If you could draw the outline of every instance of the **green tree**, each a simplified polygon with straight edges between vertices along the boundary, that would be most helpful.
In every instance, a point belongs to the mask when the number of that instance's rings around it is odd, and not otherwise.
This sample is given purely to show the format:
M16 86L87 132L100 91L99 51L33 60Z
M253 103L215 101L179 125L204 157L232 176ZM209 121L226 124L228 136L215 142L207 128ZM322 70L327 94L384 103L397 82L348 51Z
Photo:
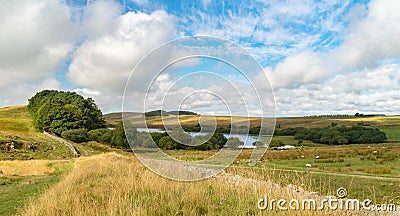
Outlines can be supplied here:
M112 133L111 142L110 142L112 147L125 148L123 149L129 148L129 144L125 134L124 127L122 122L119 122L116 126Z
M95 129L106 127L106 123L100 110L91 98L86 99L80 95L74 92L67 92L52 90L45 90L36 94L36 95L29 99L28 109L32 116L34 125L39 131L48 131L56 134L60 136L64 131L83 128L89 131Z
M112 130L104 128L102 128L98 129L92 130L88 132L88 138L90 141L94 141L106 144L110 144L111 139L112 135Z
M240 139L236 137L230 137L229 139L228 137L226 144L225 143L226 147L232 148L236 148L240 146L244 145L244 142L240 141Z
M86 142L88 141L88 137L87 130L85 129L72 129L70 130L69 130L62 132L62 137L71 141L78 143Z
M158 146L162 149L170 150L177 149L179 148L179 144L170 137L169 136L166 136L162 137L159 141Z

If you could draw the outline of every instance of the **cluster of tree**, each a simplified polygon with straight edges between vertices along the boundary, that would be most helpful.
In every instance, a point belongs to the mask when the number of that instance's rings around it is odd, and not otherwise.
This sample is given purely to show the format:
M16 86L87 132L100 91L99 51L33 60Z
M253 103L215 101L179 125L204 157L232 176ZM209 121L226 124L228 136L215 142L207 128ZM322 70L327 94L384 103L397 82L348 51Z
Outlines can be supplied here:
M156 110L154 111L150 111L143 114L147 117L156 116L168 116L168 112L163 110Z
M171 115L198 115L197 113L189 111L169 111L168 114Z
M385 133L376 128L362 127L364 126L356 125L351 127L347 127L343 126L339 127L312 128L308 129L303 127L291 128L284 129L275 131L275 136L295 136L295 139L300 140L310 140L316 143L335 145L348 144L358 144L375 143L379 143L384 142L387 138Z
M162 133L150 133L150 137L146 132L142 132L137 134L137 144L139 148L140 146L147 147L152 146L152 143L155 143L159 148L167 150L187 149L190 150L205 150L220 149L224 147L228 140L220 133L215 133L210 137L206 135L202 136L198 136L192 137L189 134L181 132L174 131L170 132L171 136L166 132ZM238 144L235 139L229 144L233 146Z
M385 116L385 114L369 114L357 113L353 116L356 117L370 117L381 116Z
M29 99L28 109L33 118L34 125L38 130L51 132L59 136L66 131L74 129L80 129L89 131L92 130L106 127L106 123L100 110L91 98L86 99L80 95L74 92L67 92L52 90L44 90Z
M77 143L81 143L90 141L94 141L111 146L111 147L122 148L126 149L129 148L129 143L126 136L122 122L120 122L116 125L115 129L111 130L106 128L101 128L89 131L85 129L74 129L65 131L62 133L62 137L69 140ZM136 129L132 135L136 137Z
M154 116L160 116L177 115L197 115L199 114L189 111L170 111L170 112L163 110L156 110L154 111L150 111L143 114L147 117Z
M348 114L322 114L324 115L319 115L305 116L303 117L312 118L335 118L333 119L349 118L354 117L354 115Z

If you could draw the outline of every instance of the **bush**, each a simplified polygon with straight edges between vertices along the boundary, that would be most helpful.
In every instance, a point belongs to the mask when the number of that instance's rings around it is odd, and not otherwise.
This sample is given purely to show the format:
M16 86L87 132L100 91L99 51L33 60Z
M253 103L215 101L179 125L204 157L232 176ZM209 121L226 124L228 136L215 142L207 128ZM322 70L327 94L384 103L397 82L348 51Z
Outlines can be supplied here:
M62 132L62 137L71 141L78 143L86 142L88 141L88 137L87 130L85 129L71 129L73 130L69 130Z
M226 144L227 140L223 134L219 133L215 133L206 143L196 146L193 147L194 149L199 150L205 150L220 149Z
M236 148L240 146L244 145L244 142L240 141L240 139L236 137L231 137L227 140L226 145L227 147L232 148Z
M172 139L172 138L168 136L166 136L162 137L159 141L158 146L162 149L171 150L175 149L179 149L179 144Z
M110 142L111 146L113 147L125 148L125 149L130 147L125 133L123 124L124 123L120 122L116 125L116 127L112 132L112 136Z
M278 147L285 146L285 144L282 140L276 139L272 139L269 145L269 147Z
M112 131L109 129L102 128L100 129L92 130L88 132L88 139L91 141L95 141L100 143L109 144L110 144L112 136Z

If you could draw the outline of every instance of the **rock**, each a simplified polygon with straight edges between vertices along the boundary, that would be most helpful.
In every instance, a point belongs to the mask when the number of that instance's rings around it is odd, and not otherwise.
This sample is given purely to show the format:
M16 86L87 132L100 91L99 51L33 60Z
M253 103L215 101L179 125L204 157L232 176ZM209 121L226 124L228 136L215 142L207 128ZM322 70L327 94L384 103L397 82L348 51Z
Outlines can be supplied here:
M311 168L313 166L310 164L306 164L307 169L308 168Z
M2 170L0 170L0 175L4 174Z
M316 156L315 159L319 159L320 157L321 156Z

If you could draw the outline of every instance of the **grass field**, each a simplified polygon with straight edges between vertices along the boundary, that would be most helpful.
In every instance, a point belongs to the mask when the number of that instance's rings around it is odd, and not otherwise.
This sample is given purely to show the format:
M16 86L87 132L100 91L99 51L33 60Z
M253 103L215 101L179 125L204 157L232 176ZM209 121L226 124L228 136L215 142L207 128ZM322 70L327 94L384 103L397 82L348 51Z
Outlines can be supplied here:
M33 199L38 197L53 185L61 180L64 176L64 174L70 172L73 167L71 162L67 161L54 162L42 160L38 162L32 162L31 166L27 166L30 161L12 161L11 165L3 161L0 162L0 169L3 169L5 174L0 175L0 215L13 215L23 210L23 207ZM13 168L4 169L4 166L9 165Z
M283 185L288 184L303 185L309 191L316 191L321 194L334 195L329 193L340 187L345 187L351 191L350 197L361 199L370 198L377 202L395 202L400 205L400 144L379 144L374 145L360 145L336 146L320 145L317 147L306 147L302 149L278 150L268 150L262 159L262 161L254 167L248 167L246 160L251 155L251 150L245 149L234 163L227 171L231 173L262 180L271 179L276 182ZM214 152L176 150L172 150L167 153L176 158L183 160L200 160L212 156ZM305 164L311 164L312 168L307 168ZM315 159L317 155L320 159Z
M400 127L398 128L381 128L380 130L384 131L386 134L389 142L390 141L397 141L395 142L399 141L400 143Z
M268 194L270 198L289 197L292 191L283 189L278 191L275 186L267 182L245 181L233 183L222 177L194 182L179 182L162 178L147 169L133 157L127 157L109 153L87 158L80 158L76 160L74 170L65 178L28 206L22 211L22 215L256 215L262 213L266 215L276 215L281 212L277 210L261 212L257 207L257 200ZM310 211L285 211L284 214L293 215L316 215ZM334 212L318 211L318 215L341 215L346 212ZM300 192L298 198L302 197Z

